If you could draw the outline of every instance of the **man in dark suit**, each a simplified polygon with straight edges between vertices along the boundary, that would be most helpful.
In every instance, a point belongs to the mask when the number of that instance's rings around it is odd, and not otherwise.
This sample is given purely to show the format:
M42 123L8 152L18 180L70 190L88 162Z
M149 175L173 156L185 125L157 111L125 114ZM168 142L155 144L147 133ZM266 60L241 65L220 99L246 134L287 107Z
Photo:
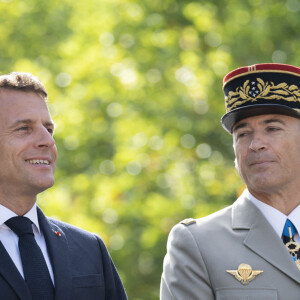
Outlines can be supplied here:
M54 183L54 176L57 154L57 150L53 136L54 126L46 103L47 91L39 79L28 73L13 73L0 76L0 299L11 300L44 300L48 299L65 300L123 300L127 299L125 291L111 258L102 240L96 235L59 221L46 217L36 204L37 194L51 187Z

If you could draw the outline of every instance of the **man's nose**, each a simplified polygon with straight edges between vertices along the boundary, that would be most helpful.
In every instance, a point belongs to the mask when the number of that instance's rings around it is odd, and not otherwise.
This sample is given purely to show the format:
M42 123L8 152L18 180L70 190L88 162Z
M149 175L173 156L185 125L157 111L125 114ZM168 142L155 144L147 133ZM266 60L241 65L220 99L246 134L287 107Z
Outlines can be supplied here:
M44 128L40 128L37 135L36 147L49 147L49 148L54 146L55 145L55 141L53 136L52 133L49 132L47 128L43 127Z
M264 138L263 138L261 134L253 134L253 137L249 146L249 150L250 149L255 152L267 149L267 143Z

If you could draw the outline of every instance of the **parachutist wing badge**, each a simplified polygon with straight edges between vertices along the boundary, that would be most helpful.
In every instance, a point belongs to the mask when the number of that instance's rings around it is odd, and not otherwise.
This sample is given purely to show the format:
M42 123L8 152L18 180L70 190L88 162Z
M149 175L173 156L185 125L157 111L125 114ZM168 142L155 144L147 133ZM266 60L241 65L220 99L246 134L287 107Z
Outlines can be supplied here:
M258 270L252 270L252 274L249 276L248 281L248 282L252 281L255 277L263 272L264 271Z
M239 275L237 270L228 270L225 272L227 272L234 276L238 281L242 281L244 279Z
M238 270L229 270L225 271L232 275L239 281L243 284L246 285L251 281L258 275L262 273L264 271L258 270L252 270L252 268L250 265L242 263L242 264L239 265Z

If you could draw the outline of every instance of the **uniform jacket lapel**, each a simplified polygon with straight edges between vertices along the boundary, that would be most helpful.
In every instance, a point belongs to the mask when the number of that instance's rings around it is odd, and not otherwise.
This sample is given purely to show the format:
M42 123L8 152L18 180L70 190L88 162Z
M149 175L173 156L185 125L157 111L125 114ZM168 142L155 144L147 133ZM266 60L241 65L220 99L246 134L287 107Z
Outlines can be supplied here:
M38 212L39 222L45 238L54 274L55 288L55 300L71 300L72 276L69 256L68 255L69 251L66 238L62 229L55 224L50 220L46 218L42 211L38 207Z
M300 272L285 247L282 241L275 232L272 227L261 213L252 202L243 195L233 204L232 217L232 226L234 230L244 229L248 229L249 231L244 241L245 246L246 246L278 269L297 282L300 283Z

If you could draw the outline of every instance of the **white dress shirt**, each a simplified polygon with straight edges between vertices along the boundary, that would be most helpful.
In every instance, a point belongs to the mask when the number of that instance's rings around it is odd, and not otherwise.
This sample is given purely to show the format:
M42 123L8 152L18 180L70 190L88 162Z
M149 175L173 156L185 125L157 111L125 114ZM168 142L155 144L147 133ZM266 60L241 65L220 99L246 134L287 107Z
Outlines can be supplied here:
M18 245L18 236L4 223L8 220L13 217L18 216L14 212L0 204L0 240L16 266L18 270L24 279L24 274L20 255ZM45 239L42 232L40 230L37 213L36 203L29 212L23 215L28 218L32 221L33 225L33 232L37 243L41 249L47 265L53 283L54 285L54 281L53 270L51 265L49 256L47 250Z
M244 197L245 196L251 200L252 202L261 212L273 228L279 237L282 238L283 229L287 219L288 219L293 223L297 230L297 232L294 237L295 243L296 241L299 245L300 243L300 237L299 233L300 227L300 205L299 205L287 216L275 208L261 201L256 198L246 189L244 192Z

